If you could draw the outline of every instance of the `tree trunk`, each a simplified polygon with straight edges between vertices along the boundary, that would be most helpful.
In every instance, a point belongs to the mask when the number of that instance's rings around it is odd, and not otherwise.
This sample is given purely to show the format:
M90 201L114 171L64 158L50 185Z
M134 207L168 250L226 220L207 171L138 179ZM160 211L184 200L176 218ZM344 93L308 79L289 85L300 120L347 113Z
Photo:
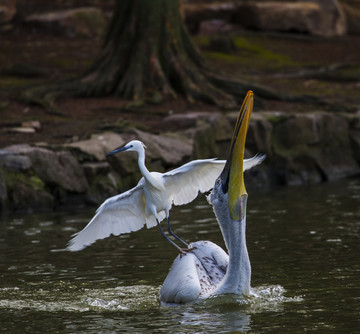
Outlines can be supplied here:
M26 99L39 103L53 109L53 100L60 95L85 96L99 97L104 96L117 96L136 101L153 102L160 102L165 98L176 98L178 94L183 95L189 102L202 101L218 105L223 108L235 108L247 91L252 88L259 95L266 95L271 98L280 98L270 91L225 78L216 74L207 67L199 52L193 43L184 25L179 8L179 0L117 0L115 10L102 49L89 70L79 78L68 82L58 84L53 87L44 87L27 92Z
M209 70L204 67L204 62L198 51L192 42L183 23L179 8L179 0L141 0L127 1L121 0L116 3L115 10L104 45L98 57L91 68L81 79L84 89L82 93L88 96L103 96L112 95L134 100L158 100L162 97L176 97L178 93L184 95L188 101L193 102L197 100L213 103L222 106L232 106L236 104L234 98L218 87L210 80L211 74Z

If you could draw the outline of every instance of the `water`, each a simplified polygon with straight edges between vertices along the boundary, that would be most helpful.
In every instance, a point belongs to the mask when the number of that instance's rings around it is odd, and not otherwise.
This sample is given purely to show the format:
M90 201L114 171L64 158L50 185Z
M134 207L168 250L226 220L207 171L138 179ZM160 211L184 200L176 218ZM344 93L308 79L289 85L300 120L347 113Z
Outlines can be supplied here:
M327 333L360 333L360 250L359 243L360 221L360 179L344 181L314 186L286 188L262 194L249 194L247 237L252 269L252 285L258 294L257 298L241 299L218 298L176 307L160 307L157 298L159 289L176 254L175 250L161 238L156 228L100 241L80 252L72 253L62 251L71 235L83 227L93 215L93 209L29 215L16 215L0 218L0 332L9 333L163 333L302 333L306 332ZM225 247L212 211L202 196L193 205L172 209L173 228L185 241L210 240Z

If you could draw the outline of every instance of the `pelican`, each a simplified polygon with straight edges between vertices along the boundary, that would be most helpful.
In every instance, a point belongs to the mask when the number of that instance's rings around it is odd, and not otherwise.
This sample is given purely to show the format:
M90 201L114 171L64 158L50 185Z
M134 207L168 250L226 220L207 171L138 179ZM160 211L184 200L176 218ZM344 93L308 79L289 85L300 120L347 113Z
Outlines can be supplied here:
M253 106L253 91L248 91L239 113L228 158L224 168L219 177L215 181L214 186L208 198L212 206L221 230L229 255L220 247L209 241L199 241L189 244L191 251L176 258L160 290L159 299L163 304L184 303L221 294L232 294L246 296L251 295L251 267L246 244L246 215L247 193L245 188L243 171L245 142L248 125Z
M143 176L135 187L121 194L108 198L97 210L95 215L84 229L74 235L67 246L67 250L78 251L100 239L108 237L112 234L116 236L121 234L139 230L145 225L149 228L158 226L162 235L183 254L187 250L180 247L165 235L160 225L165 216L167 220L168 232L187 247L187 243L173 233L170 225L169 212L173 204L182 205L190 202L195 199L199 192L203 193L210 190L216 178L224 167L227 161L212 159L194 160L166 173L150 172L145 165L145 146L141 141L133 140L127 144L107 154L108 156L122 151L134 151L138 153L138 165ZM249 169L258 164L263 160L265 156L255 156L244 161L243 169Z

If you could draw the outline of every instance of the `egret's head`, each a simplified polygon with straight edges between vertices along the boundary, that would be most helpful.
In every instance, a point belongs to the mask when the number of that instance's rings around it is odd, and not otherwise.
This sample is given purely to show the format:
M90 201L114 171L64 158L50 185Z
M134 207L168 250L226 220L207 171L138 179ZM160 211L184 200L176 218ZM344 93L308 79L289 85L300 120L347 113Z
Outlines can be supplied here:
M210 197L211 202L212 202L214 206L216 201L222 201L227 194L228 197L228 205L230 216L233 220L242 220L246 213L247 192L246 191L244 182L243 165L245 146L245 141L250 118L253 107L253 92L249 91L245 98L239 113L234 131L230 149L230 153L224 168L220 176L216 179L214 187Z
M126 151L134 151L139 152L145 150L146 148L145 144L138 140L132 140L124 146L120 147L109 153L105 156L109 156L119 152Z

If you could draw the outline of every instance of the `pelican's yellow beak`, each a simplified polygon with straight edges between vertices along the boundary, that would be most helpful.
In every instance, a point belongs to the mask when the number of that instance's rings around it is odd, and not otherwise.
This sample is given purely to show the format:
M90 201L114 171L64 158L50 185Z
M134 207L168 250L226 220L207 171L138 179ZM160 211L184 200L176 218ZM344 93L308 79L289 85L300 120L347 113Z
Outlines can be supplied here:
M247 194L244 182L243 164L244 156L246 135L253 107L253 103L254 95L252 91L249 90L244 100L239 113L234 131L231 145L230 154L223 172L221 176L227 183L230 215L233 220L242 220L246 213Z

